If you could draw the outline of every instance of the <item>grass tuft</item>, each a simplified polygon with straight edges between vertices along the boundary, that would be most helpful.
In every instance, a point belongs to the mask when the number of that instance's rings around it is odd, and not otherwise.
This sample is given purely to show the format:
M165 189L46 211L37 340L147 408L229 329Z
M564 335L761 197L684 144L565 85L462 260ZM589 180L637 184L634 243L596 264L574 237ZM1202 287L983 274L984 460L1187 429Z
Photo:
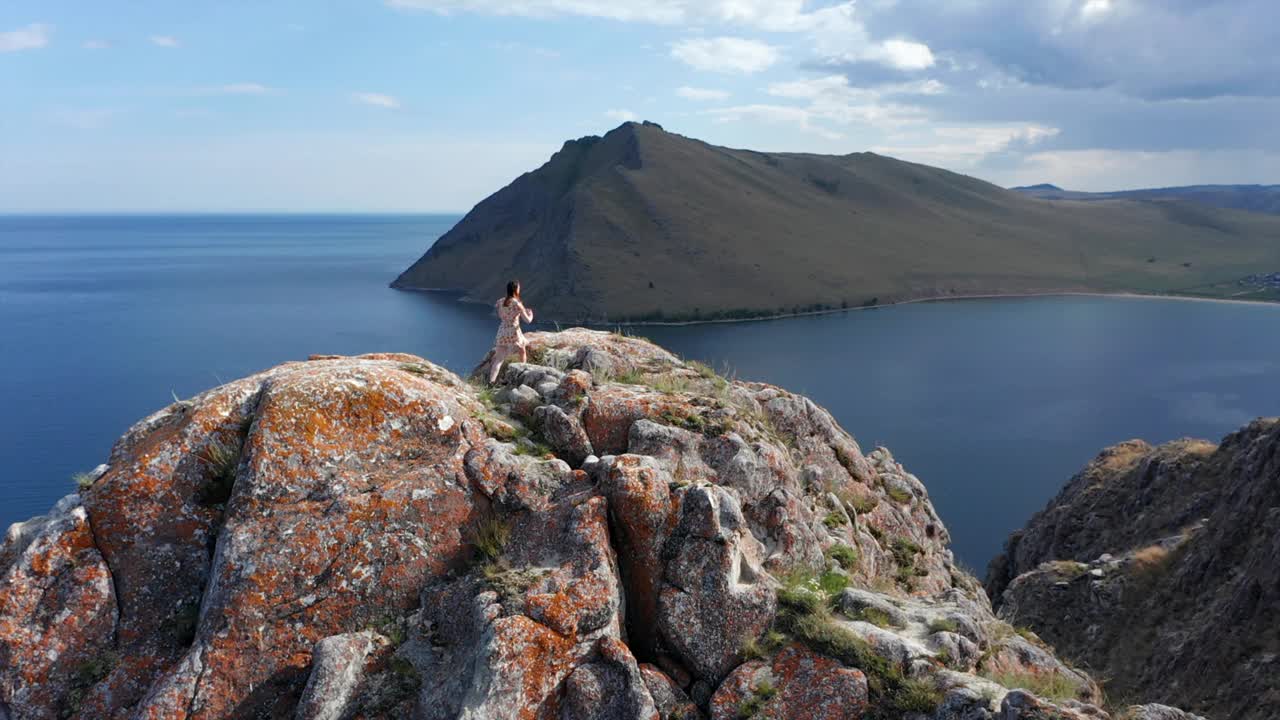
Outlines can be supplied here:
M79 472L72 475L72 481L80 491L85 491L92 487L95 481L94 476L88 472Z
M894 626L891 616L885 611L874 607L863 607L857 614L857 619L882 628L888 628Z
M833 560L842 568L848 571L853 569L857 566L859 558L858 550L850 546L837 544L828 549L825 553L826 558Z
M931 633L942 632L950 632L955 633L958 629L958 624L954 619L946 618L940 618L929 621L928 627Z
M1064 701L1078 698L1080 687L1077 683L1057 672L1053 671L1036 673L1032 672L1002 671L1004 672L983 673L984 677L1011 690L1021 689L1039 697L1053 701Z
M474 529L472 543L479 555L491 562L495 562L501 557L510 538L511 529L508 523L498 516L490 514L480 520Z
M238 466L241 459L241 446L237 444L231 445L218 440L205 447L198 457L207 470L206 482L199 492L198 501L204 505L220 505L226 503L231 496Z
M894 486L887 487L887 496L893 501L899 504L909 504L914 498L911 493L901 488Z

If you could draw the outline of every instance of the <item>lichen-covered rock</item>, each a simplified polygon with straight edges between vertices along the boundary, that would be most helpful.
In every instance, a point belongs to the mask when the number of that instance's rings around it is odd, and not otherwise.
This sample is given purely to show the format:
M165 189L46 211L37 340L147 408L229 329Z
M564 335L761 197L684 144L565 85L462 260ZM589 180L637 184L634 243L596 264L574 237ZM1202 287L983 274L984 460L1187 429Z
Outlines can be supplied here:
M1256 630L1273 625L1280 612L1280 419L1259 419L1215 444L1183 439L1156 448L1135 440L1107 449L1067 483L1058 496L1009 539L1004 552L989 568L987 583L1003 619L1035 631L1064 656L1107 676L1110 694L1160 701L1212 717L1266 720L1280 715L1280 635Z
M653 665L641 664L639 669L660 716L664 720L702 720L702 714L677 682Z
M88 517L78 495L70 495L59 501L48 515L10 526L0 558L0 716L37 720L69 716L79 709L84 693L114 666L113 639L116 626L116 599L110 572L95 544Z
M665 572L658 598L658 625L663 639L698 677L715 685L741 660L741 648L746 641L759 636L772 622L777 602L768 577L760 566L760 543L750 534L736 499L727 489L716 486L697 486L686 490L681 505L681 515L664 551Z
M745 700L769 717L886 717L986 720L1012 686L1041 673L1071 671L1043 647L1021 652L1012 628L997 619L975 580L956 567L925 488L881 447L868 455L813 402L767 384L731 381L636 338L579 330L531 334L530 363L508 363L495 389L469 383L419 358L405 355L325 356L280 366L168 407L130 428L80 499L66 499L49 518L14 526L0 551L0 717L132 720L242 718L541 720L594 717L695 720Z
M558 455L566 460L571 466L578 467L590 456L594 453L590 440L577 419L556 405L543 405L535 410L534 416L549 444Z
M744 716L772 720L789 720L795 718L810 720L856 720L864 716L868 698L866 677L858 670L844 667L838 662L814 653L799 645L791 645L779 652L770 663L752 661L739 666L720 686L713 697L710 706L712 720L735 720Z
M341 720L354 714L353 701L371 663L378 658L378 652L389 645L389 639L370 631L328 637L317 643L313 652L310 675L295 714L296 720Z
M597 645L599 659L578 666L566 680L565 695L560 714L561 720L664 720L659 714L646 683L634 658L624 644L613 638L602 638Z

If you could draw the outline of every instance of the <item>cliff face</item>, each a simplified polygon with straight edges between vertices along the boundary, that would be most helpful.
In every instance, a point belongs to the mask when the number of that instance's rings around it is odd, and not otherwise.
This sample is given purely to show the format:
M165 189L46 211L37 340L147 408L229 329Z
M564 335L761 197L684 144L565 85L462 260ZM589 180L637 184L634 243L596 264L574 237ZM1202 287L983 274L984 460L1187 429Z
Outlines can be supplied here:
M978 582L954 565L943 527L922 484L881 448L866 455L822 408L774 386L729 381L639 339L575 330L532 335L534 363L508 366L498 389L480 388L412 355L321 357L278 367L167 407L129 429L79 493L61 500L49 515L10 528L0 555L0 718L564 718L931 718L938 720L1105 718L1094 681L1058 660L1034 635L1019 633L995 617ZM1181 717L1165 707L1132 709L1137 718Z
M522 280L525 296L544 318L568 322L632 319L711 319L848 307L930 297L1078 290L1099 291L1238 293L1237 279L1280 268L1280 218L1180 202L1048 202L952 172L868 153L833 156L796 153L766 153L720 147L665 131L654 124L626 123L605 135L569 141L548 162L486 198L392 283L397 288L457 290L473 301L492 302L512 277Z
M1280 419L1258 420L1216 444L1186 439L1155 448L1135 440L1107 449L1072 480L1049 505L1009 539L1005 551L990 567L986 585L1004 620L1033 629L1068 657L1106 677L1109 697L1146 697L1199 710L1214 718L1273 718L1280 714L1280 502Z

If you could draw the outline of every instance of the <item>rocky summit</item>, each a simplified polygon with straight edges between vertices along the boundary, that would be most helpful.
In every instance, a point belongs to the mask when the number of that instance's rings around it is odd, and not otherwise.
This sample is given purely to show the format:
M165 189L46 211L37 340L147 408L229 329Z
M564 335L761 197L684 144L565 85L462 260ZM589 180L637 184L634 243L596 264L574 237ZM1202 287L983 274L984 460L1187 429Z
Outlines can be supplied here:
M1213 718L1269 720L1280 716L1280 510L1280 419L1259 419L1217 443L1182 439L1156 448L1136 439L1107 449L1067 484L1061 493L1022 530L1014 533L989 569L987 585L1003 619L1035 630L1068 657L1105 677L1110 698L1142 697L1187 707Z
M867 453L812 401L770 385L730 380L637 338L574 329L532 336L531 363L508 365L495 389L466 381L418 357L394 354L314 358L284 365L171 405L138 423L117 442L108 459L47 515L10 527L0 554L0 717L6 720L248 718L522 718L715 719L748 718L1107 719L1096 681L1060 660L1039 637L996 618L979 582L956 566L925 487L882 447ZM1119 711L1132 718L1188 718L1171 708L1144 705Z

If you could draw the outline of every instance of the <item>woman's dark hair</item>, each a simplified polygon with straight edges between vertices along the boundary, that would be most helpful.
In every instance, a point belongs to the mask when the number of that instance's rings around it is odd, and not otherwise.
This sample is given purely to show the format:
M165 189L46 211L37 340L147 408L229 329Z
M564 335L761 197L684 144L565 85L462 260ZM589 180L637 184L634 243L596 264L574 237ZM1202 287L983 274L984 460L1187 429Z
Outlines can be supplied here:
M518 298L520 293L520 283L516 280L512 280L507 283L506 290L506 296L503 302L504 306L509 306L510 302L513 298Z

